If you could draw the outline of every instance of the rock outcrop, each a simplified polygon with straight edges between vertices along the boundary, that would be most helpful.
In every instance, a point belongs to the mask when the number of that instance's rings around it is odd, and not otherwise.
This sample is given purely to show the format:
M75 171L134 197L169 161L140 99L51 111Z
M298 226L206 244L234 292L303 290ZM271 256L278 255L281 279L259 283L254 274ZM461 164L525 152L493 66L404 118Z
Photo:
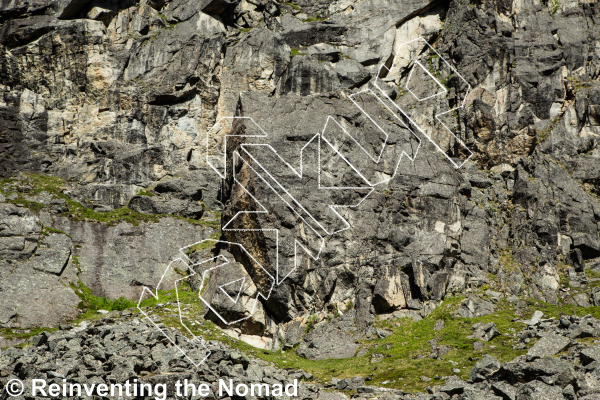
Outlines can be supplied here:
M416 320L426 317L450 295L468 297L457 313L464 319L489 315L505 300L518 311L530 300L577 307L600 306L594 272L600 273L600 100L597 3L526 0L486 2L419 0L300 0L294 3L262 0L172 0L158 1L0 0L0 301L0 327L21 329L62 324L80 314L76 285L83 283L98 297L139 299L144 287L154 289L161 282L173 286L181 274L162 275L170 261L181 257L200 277L220 256L232 258L231 270L214 272L209 283L192 282L210 298L202 316L238 334L267 338L272 347L296 348L298 353L312 360L354 356L356 337L385 337L372 325L377 316L407 316ZM543 357L502 374L519 377L531 368L536 378L513 390L487 377L497 362L485 358L473 375L481 386L449 385L437 398L483 392L504 398L592 396L580 376L576 386L563 365L546 365L543 356L560 351L564 340L540 345L529 357ZM568 338L597 337L595 325L571 324ZM474 336L487 341L497 336L497 326L476 327ZM345 310L332 324L323 323L325 313ZM230 284L242 279L244 287L236 292ZM342 319L351 312L352 324Z

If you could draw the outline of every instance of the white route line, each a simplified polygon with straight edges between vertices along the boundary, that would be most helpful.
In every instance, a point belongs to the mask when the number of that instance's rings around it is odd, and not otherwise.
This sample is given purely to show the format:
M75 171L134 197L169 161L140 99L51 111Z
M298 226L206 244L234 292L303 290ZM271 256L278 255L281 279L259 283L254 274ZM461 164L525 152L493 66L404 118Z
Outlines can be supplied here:
M137 306L138 310L169 340L173 346L179 350L195 367L198 367L210 356L211 352L206 346L203 338L194 335L183 321L178 292L178 283L195 275L195 271L180 258L177 258L169 263L158 284L156 287L156 291L154 294L148 287L144 286L139 300ZM190 272L188 276L175 281L175 288L179 314L179 319L181 324L193 337L191 340L184 336L183 337L189 343L196 342L205 349L206 353L205 357L198 362L194 361L185 350L178 346L173 338L171 338L167 332L157 325L141 306L142 301L144 300L145 294L148 294L157 300L159 300L159 289L166 275L173 264L180 261L187 265Z
M241 278L233 281L222 285L218 287L235 305L236 303L239 298L245 282L246 279L247 278L243 277ZM237 289L237 293L235 301L225 290L224 287L227 286L231 285L240 281L241 281L241 283L239 289Z
M391 181L396 175L401 162L405 155L411 162L414 162L422 143L420 138L408 126L370 89L365 90L348 96L352 102L385 136L385 140L377 158L372 157L364 147L339 123L331 116L328 117L327 121L322 133L323 140L325 140L353 169L372 187ZM325 137L325 133L328 123L331 121L337 125L343 132L355 142L360 148L375 164L379 164L389 138L389 134L377 124L373 118L354 100L354 97L362 94L366 92L369 92L389 111L391 115L395 117L401 125L409 131L419 143L412 157L403 149L396 163L393 174L387 179L377 182L371 182L362 174L342 155L340 151L333 146ZM384 96L385 94L379 87L378 89Z
M435 76L429 71L417 60L415 60L415 64L411 70L405 86L408 91L419 101L425 101L429 99L443 94L447 94L447 90ZM443 92L439 93L439 92L425 98L421 99L415 94L410 90L409 85L411 79L414 71L417 66L418 66L432 78L443 91Z
M439 117L446 114L457 110L464 107L468 95L471 90L471 86L457 70L450 64L446 60L440 53L436 50L423 38L419 37L403 44L399 48L400 48L416 41L423 41L447 66L449 68L468 86L462 102L460 105L447 111L435 115L436 120L441 123L444 127L464 148L470 155L459 165L443 150L441 148L430 136L421 129L419 125L414 122L405 111L388 96L381 88L379 84L381 73L384 68L390 71L396 63L396 60L400 52L395 56L392 65L389 69L383 64L380 67L375 80L374 84L387 99L414 125L439 151L443 153L446 158L459 170L473 155L473 152L468 148L460 138L456 136L448 126L441 121ZM441 83L434 78L434 79L439 85ZM418 99L414 94L412 95Z
M259 210L247 211L239 211L222 227L222 231L259 232L275 232L276 244L276 277L274 278L241 244L213 239L206 239L180 249L182 256L172 261L161 278L154 294L148 287L144 287L138 304L139 311L197 368L210 356L210 351L206 346L203 339L194 335L183 321L177 283L196 275L193 267L223 259L218 265L203 271L201 286L198 292L199 299L224 323L228 325L234 324L250 318L259 302L259 297L268 300L275 284L279 285L297 268L299 247L314 260L317 261L324 247L325 239L270 182L235 150L232 159L232 172L234 180L255 202ZM336 210L340 208L357 207L374 191L374 186L390 181L396 176L400 163L405 156L413 163L422 143L418 135L378 96L370 88L348 96L354 105L386 136L378 155L374 157L340 124L332 116L328 116L322 132L314 135L300 150L300 170L293 168L270 144L240 144L242 152L248 157L290 198L292 203L298 207L328 236L350 229L350 223ZM273 281L266 295L258 289L249 316L228 323L201 294L208 280L208 273L231 263L226 257L219 255L196 264L192 262L184 250L207 241L240 247L264 272ZM268 214L269 212L244 186L237 178L236 165L239 160L267 185L318 238L318 250L315 254L296 238L294 238L294 267L280 279L279 250L279 229L237 229L229 227L231 223L243 214ZM316 140L318 167L317 190L369 190L356 204L345 205L327 205L344 224L344 228L330 232L277 179L252 154L250 150L254 147L262 146L268 149L296 175L299 179L303 179L303 151ZM403 148L390 178L377 182L370 182L349 159L326 138L326 131L330 123L336 124L375 164L379 164L389 140L389 134L355 101L354 97L369 92L418 140L418 146L411 157ZM189 342L198 342L206 351L206 356L197 363L162 329L149 316L140 306L146 293L159 300L159 288L172 264L178 262L183 262L190 272L186 277L176 280L175 285L180 322L193 337ZM227 175L227 141L229 137L267 138L268 134L250 117L222 117L206 134L206 162L224 180ZM331 187L321 185L321 138L353 170L362 178L366 185L361 187ZM435 145L456 168L460 168L474 155L469 148L443 123L439 117L463 107L472 86L422 37L404 43L401 47L416 41L422 41L461 79L467 84L467 90L461 105L434 116L471 155L459 166L440 147L432 138L421 129L400 106L393 101L379 85L379 77L386 65L381 65L375 79L374 84L382 95L400 111L404 117ZM415 64L410 72L405 88L420 102L447 93L447 89L416 59ZM237 135L223 135L223 173L211 160L219 157L209 155L210 133L225 121L238 119L252 122L259 130L259 134ZM418 65L443 89L443 93L438 93L421 100L408 88L413 72ZM243 277L217 287L235 304L239 301L247 278ZM222 287L242 281L240 289L234 300ZM390 69L395 65L398 52Z
M325 243L325 239L315 230L295 208L291 206L287 200L283 198L277 190L268 182L248 163L235 151L232 163L234 181L247 193L263 211L240 211L225 224L222 228L223 231L233 231L248 232L255 231L270 232L274 231L276 235L276 279L278 286L297 268L298 256L298 246L314 260L318 260ZM318 252L315 256L298 239L294 239L294 268L280 280L279 247L279 229L241 229L229 228L229 226L238 216L246 214L269 214L269 211L263 206L261 202L246 189L241 182L237 180L235 168L238 159L251 170L279 197L309 228L320 240Z
M200 244L209 241L231 245L239 246L244 252L256 265L260 267L272 282L267 294L263 294L257 286L258 293L248 316L234 321L227 321L211 304L211 302L204 298L201 294L208 280L207 274L231 263L227 258L221 255L204 261L195 265L199 265L221 258L227 261L214 267L208 269L203 272L201 285L198 291L200 300L212 311L217 315L222 322L228 325L238 323L251 317L254 312L257 305L259 304L258 297L268 300L275 284L275 279L241 244L213 239L206 239L193 245ZM242 277L221 285L220 287L228 285L246 278ZM234 302L236 304L240 297L238 292L238 296ZM226 293L229 299L234 300Z

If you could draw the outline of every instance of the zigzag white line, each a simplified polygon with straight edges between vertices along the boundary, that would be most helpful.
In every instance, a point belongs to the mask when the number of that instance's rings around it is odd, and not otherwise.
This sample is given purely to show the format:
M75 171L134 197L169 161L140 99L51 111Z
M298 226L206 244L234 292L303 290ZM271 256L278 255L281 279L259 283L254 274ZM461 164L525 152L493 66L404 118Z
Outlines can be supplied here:
M223 231L261 231L265 232L274 231L276 234L276 276L277 284L280 285L297 267L298 245L314 260L318 260L325 243L324 238L305 220L303 216L296 211L295 208L290 205L287 200L282 197L272 185L268 182L249 164L235 151L232 163L234 181L242 187L245 191L263 211L240 211L226 224L222 228ZM295 213L297 217L301 219L313 232L321 241L317 254L315 255L301 243L296 238L294 242L295 249L294 254L294 268L280 280L279 251L279 229L239 229L229 228L229 226L239 215L246 214L252 214L269 213L267 209L245 188L241 182L237 180L235 170L236 158L239 158L250 169Z
M170 262L156 287L156 293L153 293L148 287L144 286L139 300L137 306L138 309L152 324L157 329L170 341L172 345L176 348L196 367L198 367L210 356L211 352L206 346L203 338L195 336L184 322L183 323L181 308L178 291L178 282L188 279L192 276L196 275L195 271L188 264L189 275L175 281L175 288L179 314L179 319L181 324L189 333L194 338L190 340L185 338L188 342L196 342L202 346L207 352L204 358L198 362L196 362L189 356L187 352L177 345L174 339L169 336L169 334L159 327L146 312L141 306L141 304L144 299L146 293L158 300L159 300L159 296L158 292L161 284L172 264L180 261L186 264L180 257Z
M443 58L441 54L427 42L428 41L421 37L420 38L414 39L401 45L400 47L407 45L416 41L423 41L432 51L436 53L441 60L462 80L467 84L467 90L461 105L447 111L435 115L435 117L454 138L469 152L469 156L458 166L454 161L446 152L442 150L440 146L411 119L406 112L395 103L385 92L379 85L379 78L383 69L385 68L389 71L395 65L397 56L397 54L389 70L385 65L381 65L375 80L374 84L385 97L420 131L439 151L443 153L446 158L459 170L473 155L473 152L465 145L463 141L459 138L441 121L439 117L446 114L464 107L468 95L471 90L471 86L455 68ZM439 81L434 77L424 68L423 68L437 83L443 87ZM423 102L429 98L418 100Z
M242 152L252 160L310 219L319 228L329 236L349 229L350 225L337 210L338 208L357 207L374 191L374 186L390 181L396 176L400 163L405 156L413 163L422 143L419 137L370 89L348 96L354 105L383 133L385 139L377 157L371 156L361 144L340 124L332 116L328 117L322 132L312 137L300 152L300 166L299 171L294 168L269 144L241 144ZM260 209L253 211L240 211L221 229L225 231L245 231L276 232L276 275L274 279L246 250L241 244L208 239L196 243L190 246L205 242L208 240L240 246L253 261L263 269L268 276L274 280L268 294L258 293L250 314L254 312L258 302L258 296L268 301L275 281L279 286L297 267L299 247L314 260L318 260L325 243L324 237L259 173L237 152L233 152L232 164L234 181L251 197ZM191 246L180 249L183 257L172 261L163 275L156 288L156 294L144 286L138 305L140 312L149 319L154 326L167 337L176 348L196 367L203 363L210 354L202 339L195 336L183 321L177 286L178 282L196 275L192 262L183 250ZM319 239L320 243L316 255L304 246L298 239L294 239L294 268L281 279L279 272L279 229L237 229L228 227L241 214L263 214L269 211L237 180L235 166L237 159L254 172L311 230ZM318 154L318 190L370 190L358 203L349 205L327 205L344 224L345 228L330 232L326 229L252 154L250 150L253 146L263 146L271 150L298 178L303 179L303 151L317 138ZM408 130L415 136L419 143L412 157L403 150L395 166L392 176L379 182L370 182L325 136L328 123L335 123L375 164L379 164L389 138L388 133L383 130L368 113L363 110L353 98L365 92L369 92ZM180 322L193 337L190 342L197 341L206 349L207 355L198 363L194 362L146 313L140 306L146 292L158 300L158 289L172 263L180 261L184 262L190 271L189 275L175 282ZM227 140L229 136L264 138L269 136L251 117L223 117L206 133L206 161L223 180L227 175ZM363 187L326 187L321 184L321 138L363 179L367 186ZM210 133L218 124L229 119L245 119L252 122L260 130L261 134L255 135L225 135L224 140L223 165L223 173L212 163L209 153L209 143ZM461 105L434 116L471 155L458 166L439 145L416 124L386 93L379 85L379 77L385 65L381 66L375 79L374 84L382 95L400 111L404 117L435 145L456 168L461 168L474 154L443 122L439 117L464 107L471 86L424 38L418 38L402 45L406 45L421 40L434 51L454 73L467 84L467 90ZM229 260L222 256L218 256L195 265L196 266L222 258L225 262L204 271L201 287L199 291L199 298L227 325L234 324L249 318L249 316L232 322L226 321L200 293L204 287L207 273L227 264ZM415 59L416 64L409 76L407 85L417 64L445 91L419 100L407 86L407 90L420 102L448 92L444 86ZM240 294L234 300L226 294L235 304L239 300ZM395 57L392 66L397 62Z

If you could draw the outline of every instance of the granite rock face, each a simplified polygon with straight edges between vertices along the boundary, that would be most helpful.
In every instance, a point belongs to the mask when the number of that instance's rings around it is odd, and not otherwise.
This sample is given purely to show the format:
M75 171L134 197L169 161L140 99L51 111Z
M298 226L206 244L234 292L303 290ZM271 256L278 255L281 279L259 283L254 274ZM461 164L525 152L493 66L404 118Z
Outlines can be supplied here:
M27 276L40 293L55 287L62 309L43 323L52 325L76 315L77 298L68 286L56 286L60 280L85 283L97 296L137 298L143 287L154 287L173 258L188 256L178 249L209 238L244 245L248 254L224 247L206 246L204 256L233 256L238 273L259 289L268 275L276 282L269 296L257 297L258 305L237 307L213 296L215 309L238 316L257 313L237 330L273 338L283 331L286 344L302 342L297 322L323 311L353 309L357 334L369 334L374 315L399 313L424 318L449 294L467 294L486 285L518 306L527 296L554 304L598 304L597 292L575 298L561 288L561 264L570 263L569 282L580 287L590 282L586 274L600 255L600 117L600 60L594 45L600 35L597 3L577 2L555 5L529 0L487 2L411 0L297 1L295 6L274 1L98 1L0 1L0 177L17 179L0 187L0 275L15 293ZM83 218L77 204L96 213L139 213L154 221L109 223ZM60 177L66 187L45 196L26 179L29 173ZM471 297L459 312L464 318L484 315L493 311L492 303ZM31 326L13 313L17 297L12 291L0 323ZM211 294L238 277L215 274ZM255 275L254 262L264 266L266 275ZM244 296L255 298L250 287Z
M134 226L124 222L115 226L108 226L98 223L73 220L42 211L39 217L27 208L8 203L0 203L0 216L2 256L0 263L0 290L3 294L0 299L0 326L6 328L22 328L56 326L74 319L82 312L79 306L81 300L72 287L82 283L93 291L95 295L113 299L124 297L138 301L144 287L155 287L162 278L162 284L172 289L180 275L166 268L171 259L181 256L181 242L194 243L205 239L215 231L209 227L200 227L184 220L165 217L154 223L144 223Z
M80 299L70 288L66 287L63 278L74 267L69 263L72 249L71 239L67 235L54 233L49 235L42 234L42 225L38 217L27 209L12 204L0 203L0 217L2 252L3 257L0 261L0 290L2 294L0 301L0 327L10 327L55 326L76 317L80 312L77 308Z

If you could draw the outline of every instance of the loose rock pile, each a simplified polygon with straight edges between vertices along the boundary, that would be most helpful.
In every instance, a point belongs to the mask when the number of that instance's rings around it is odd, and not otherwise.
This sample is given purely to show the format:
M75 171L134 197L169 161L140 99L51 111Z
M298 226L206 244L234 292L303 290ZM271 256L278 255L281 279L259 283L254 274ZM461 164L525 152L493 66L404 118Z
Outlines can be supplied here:
M65 326L51 334L45 332L32 338L31 345L24 348L9 348L0 352L0 384L5 385L11 378L25 381L26 392L20 398L33 399L28 388L32 379L45 379L48 384L55 383L62 385L63 381L82 384L121 383L135 379L143 383L162 383L167 385L170 394L174 394L174 382L186 380L195 384L208 383L211 389L210 398L218 398L218 379L233 379L234 383L279 383L286 384L299 380L298 398L341 400L347 398L364 399L379 398L385 400L508 399L512 400L547 399L588 400L600 398L600 344L586 345L574 340L600 336L600 320L590 317L562 316L559 320L536 318L520 332L513 334L524 343L541 338L526 354L504 364L487 354L474 366L466 382L456 376L427 378L433 384L426 389L430 393L408 394L398 390L368 386L362 377L340 380L335 378L324 386L316 382L311 374L301 370L277 368L262 360L252 358L217 341L206 342L212 354L201 366L195 369L169 340L147 321L126 315L116 320L108 316L95 323L84 322L75 327ZM474 335L486 335L497 331L495 325L474 326ZM179 342L183 337L174 333L175 340ZM445 382L440 385L434 385L440 380ZM336 392L332 390L353 392Z

